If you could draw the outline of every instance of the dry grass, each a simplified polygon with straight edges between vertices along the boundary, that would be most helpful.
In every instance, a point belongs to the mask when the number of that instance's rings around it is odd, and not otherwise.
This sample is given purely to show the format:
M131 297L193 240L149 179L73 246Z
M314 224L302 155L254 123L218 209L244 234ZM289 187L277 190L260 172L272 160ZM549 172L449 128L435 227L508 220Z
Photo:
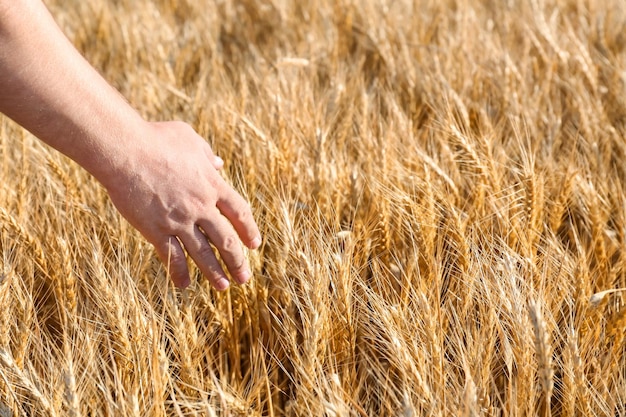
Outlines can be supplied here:
M0 120L0 225L0 402L0 415L97 416L231 415L306 416L515 416L626 415L626 295L621 291L593 294L626 287L626 9L623 0L446 1L332 1L52 0L47 1L65 32L96 67L148 118L188 120L226 161L225 175L251 202L265 238L261 251L249 254L256 280L218 295L202 279L182 293L173 289L151 247L119 217L100 186L79 168L5 119Z

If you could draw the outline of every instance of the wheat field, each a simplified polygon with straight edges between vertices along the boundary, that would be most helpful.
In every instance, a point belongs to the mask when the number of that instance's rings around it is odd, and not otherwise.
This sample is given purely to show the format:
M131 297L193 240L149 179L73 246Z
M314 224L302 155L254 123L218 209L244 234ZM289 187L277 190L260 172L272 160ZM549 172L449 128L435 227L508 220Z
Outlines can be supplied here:
M262 248L248 254L255 279L219 294L197 273L190 289L175 290L153 248L117 213L103 188L75 163L51 149L6 118L0 119L0 416L626 416L626 238L626 3L622 0L395 0L50 0L45 2L75 47L149 120L185 120L204 136L226 163L223 174L250 202L264 238Z

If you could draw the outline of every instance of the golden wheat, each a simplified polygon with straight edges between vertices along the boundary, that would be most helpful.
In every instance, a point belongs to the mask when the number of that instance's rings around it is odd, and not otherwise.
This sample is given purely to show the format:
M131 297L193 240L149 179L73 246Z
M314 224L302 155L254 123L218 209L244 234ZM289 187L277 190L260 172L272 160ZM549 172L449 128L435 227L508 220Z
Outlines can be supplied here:
M626 392L623 294L626 278L626 6L622 0L534 0L530 2L339 0L294 1L100 0L47 2L64 32L93 65L149 120L180 119L190 122L226 162L222 173L250 202L264 238L261 249L248 255L255 278L250 284L217 294L193 267L193 286L183 291L173 288L152 247L118 215L102 187L80 169L4 117L0 121L0 415L266 416L625 415Z

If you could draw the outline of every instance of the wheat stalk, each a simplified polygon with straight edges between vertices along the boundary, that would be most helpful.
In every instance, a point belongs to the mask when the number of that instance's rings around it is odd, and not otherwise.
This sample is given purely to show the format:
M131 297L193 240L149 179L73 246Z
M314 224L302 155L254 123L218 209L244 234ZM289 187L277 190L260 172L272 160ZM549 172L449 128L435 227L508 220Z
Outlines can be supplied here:
M529 303L529 310L535 338L535 353L537 358L539 377L544 397L545 407L545 415L551 415L551 402L554 386L554 374L552 358L552 349L546 323L543 318L541 306L534 300Z
M624 390L623 309L625 224L624 61L623 1L535 0L531 2L420 2L329 0L306 2L221 1L217 2L50 0L45 3L79 50L148 120L186 119L226 162L221 174L250 202L265 240L260 250L247 252L256 280L217 294L200 275L190 290L175 290L148 242L121 219L103 188L5 117L0 117L0 253L1 357L0 413L50 415L401 415L619 415Z

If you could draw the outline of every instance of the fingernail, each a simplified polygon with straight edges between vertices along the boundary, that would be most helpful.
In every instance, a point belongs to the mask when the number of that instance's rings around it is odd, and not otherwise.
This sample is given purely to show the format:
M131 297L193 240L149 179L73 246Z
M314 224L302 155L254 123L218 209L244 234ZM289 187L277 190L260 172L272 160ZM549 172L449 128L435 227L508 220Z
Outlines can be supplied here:
M261 236L258 236L252 240L251 243L251 248L254 249L258 248L261 244L262 243L262 239Z
M223 159L218 156L215 156L215 165L217 165L220 169L224 164L224 163Z
M250 270L246 269L238 276L239 280L238 280L240 284L244 284L249 281L252 276L252 274Z
M229 286L230 285L228 280L224 278L222 278L216 282L214 286L216 290L221 291L222 291L226 290Z

